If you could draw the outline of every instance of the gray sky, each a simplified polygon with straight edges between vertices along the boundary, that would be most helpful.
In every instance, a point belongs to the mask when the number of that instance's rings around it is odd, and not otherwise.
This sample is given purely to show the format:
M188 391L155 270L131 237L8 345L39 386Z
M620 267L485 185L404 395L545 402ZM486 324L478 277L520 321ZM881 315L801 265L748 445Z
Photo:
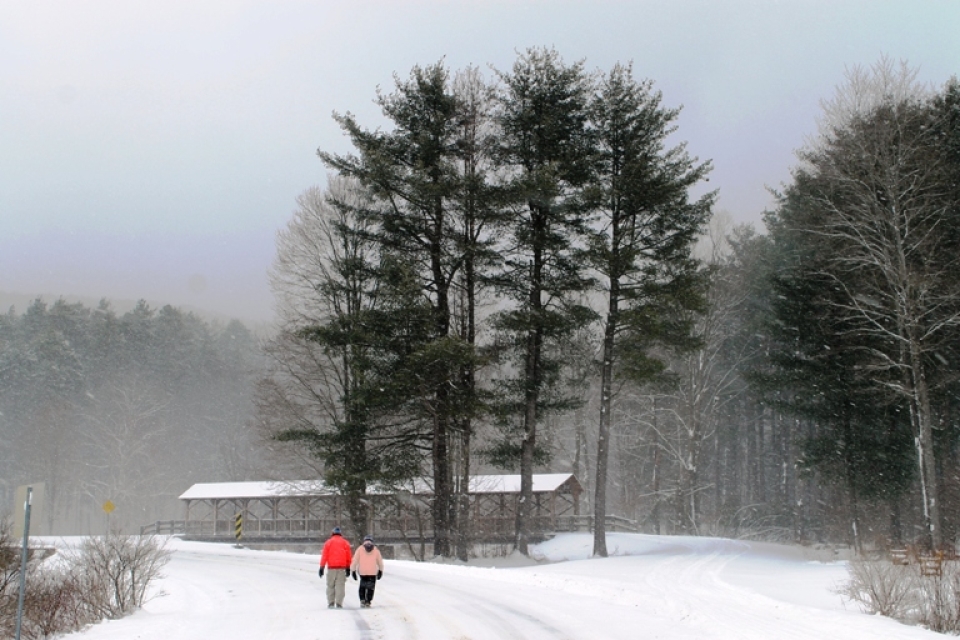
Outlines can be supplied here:
M766 188L786 182L797 150L814 130L820 100L830 96L850 65L871 66L883 54L920 68L920 79L940 85L960 70L960 1L809 0L592 1L313 0L165 0L134 2L127 0L0 0L0 292L135 299L201 308L249 321L267 321L273 313L266 272L273 259L275 233L289 221L298 193L326 179L315 149L345 152L348 146L330 113L350 110L371 127L382 122L373 101L377 86L390 90L394 72L405 77L412 66L444 60L453 71L470 64L509 70L518 52L532 46L554 46L568 62L585 58L588 68L607 70L617 61L633 61L636 77L653 79L667 106L682 106L677 141L686 140L692 154L715 163L709 186L720 190L719 207L737 222L757 222L770 201Z

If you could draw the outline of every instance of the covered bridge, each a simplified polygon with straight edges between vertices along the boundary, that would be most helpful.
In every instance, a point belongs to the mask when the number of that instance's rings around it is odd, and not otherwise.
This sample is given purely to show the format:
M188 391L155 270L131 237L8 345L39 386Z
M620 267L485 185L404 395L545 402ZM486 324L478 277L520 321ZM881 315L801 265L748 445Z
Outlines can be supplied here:
M242 514L244 539L316 541L347 520L345 498L319 481L265 481L256 482L200 483L192 486L180 496L186 510L182 530L186 537L194 539L232 539L234 535L234 517ZM429 508L432 492L427 482L417 482L404 491L386 491L370 490L364 499L368 507L367 531L379 541L394 542L431 539L433 534ZM472 539L477 542L495 542L509 539L514 535L516 511L520 490L520 475L477 475L470 478L469 494ZM590 527L589 518L580 516L580 497L583 489L573 473L535 474L533 478L534 504L531 513L531 529L541 536L561 531L585 530Z

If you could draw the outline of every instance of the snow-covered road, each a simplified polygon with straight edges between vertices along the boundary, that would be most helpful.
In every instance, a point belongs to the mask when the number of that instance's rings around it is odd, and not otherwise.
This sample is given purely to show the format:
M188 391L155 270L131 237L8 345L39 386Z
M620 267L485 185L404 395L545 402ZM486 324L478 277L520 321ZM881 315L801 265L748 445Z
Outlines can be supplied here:
M163 592L130 618L99 624L74 637L84 640L318 640L322 638L353 639L442 640L671 639L784 639L905 640L942 637L875 616L864 616L832 591L845 576L843 564L813 562L798 549L707 538L678 538L615 534L609 547L623 556L586 560L589 535L565 535L537 549L546 558L569 561L523 567L501 568L389 561L371 609L359 609L356 581L350 581L344 610L326 609L323 580L317 577L315 556L235 549L230 546L170 541L174 554L159 585Z

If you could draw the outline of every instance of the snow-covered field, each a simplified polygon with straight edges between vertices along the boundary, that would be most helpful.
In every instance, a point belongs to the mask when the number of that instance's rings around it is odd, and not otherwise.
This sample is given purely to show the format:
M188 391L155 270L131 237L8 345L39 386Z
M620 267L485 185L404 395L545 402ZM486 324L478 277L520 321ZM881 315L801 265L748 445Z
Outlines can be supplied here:
M718 539L610 534L607 547L616 557L589 560L592 538L586 534L565 534L535 548L543 563L532 566L492 567L388 561L371 609L359 609L356 582L350 580L344 610L326 608L325 582L318 577L316 556L233 548L229 546L171 540L173 555L158 586L163 593L126 619L101 623L70 637L79 640L318 640L322 638L407 640L668 639L782 639L900 640L943 638L937 634L864 614L833 591L847 577L844 562L821 562L801 548Z

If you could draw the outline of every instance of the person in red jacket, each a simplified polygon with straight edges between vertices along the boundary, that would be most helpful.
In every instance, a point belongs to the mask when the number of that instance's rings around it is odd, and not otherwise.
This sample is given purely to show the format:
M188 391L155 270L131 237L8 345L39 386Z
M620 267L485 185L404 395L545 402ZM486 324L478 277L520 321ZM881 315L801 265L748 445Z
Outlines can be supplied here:
M359 595L362 607L370 607L376 585L376 581L382 578L383 572L383 560L380 550L374 545L372 537L368 535L364 537L363 544L357 548L351 565L352 579L357 580L358 572L360 576Z
M335 527L330 537L324 544L320 559L319 575L322 579L326 566L327 570L327 592L328 608L342 608L345 592L346 579L350 572L352 557L351 547L348 541L343 538L340 527Z

